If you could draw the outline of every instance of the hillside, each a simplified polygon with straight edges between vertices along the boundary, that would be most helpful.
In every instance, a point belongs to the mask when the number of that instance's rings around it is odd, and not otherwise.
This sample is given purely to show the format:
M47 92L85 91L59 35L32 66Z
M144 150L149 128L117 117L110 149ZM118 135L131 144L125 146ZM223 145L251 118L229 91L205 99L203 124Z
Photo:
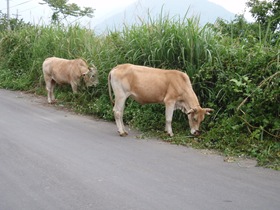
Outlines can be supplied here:
M163 12L164 15L168 14L170 18L175 16L182 18L187 14L187 17L194 16L199 16L201 25L208 23L206 22L214 23L218 17L220 17L226 20L230 20L234 18L234 14L228 11L222 7L206 0L152 0L140 0L132 4L116 14L109 17L95 27L96 31L103 31L107 28L111 29L116 28L120 28L125 24L129 25L133 23L139 23L139 20L146 20L149 13L152 18L156 17Z

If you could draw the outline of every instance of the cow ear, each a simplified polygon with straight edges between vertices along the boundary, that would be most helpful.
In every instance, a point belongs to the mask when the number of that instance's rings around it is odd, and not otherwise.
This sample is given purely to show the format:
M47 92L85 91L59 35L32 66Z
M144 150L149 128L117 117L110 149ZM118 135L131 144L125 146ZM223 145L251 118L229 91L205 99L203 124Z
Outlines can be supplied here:
M82 76L84 76L88 74L90 72L88 71L83 73L82 72Z
M209 115L210 115L210 112L214 111L214 109L208 108L204 108L206 114Z
M187 112L187 116L188 115L195 112L195 109L191 109Z
M96 72L97 70L95 66L93 65L90 67L88 67L88 70L92 72Z

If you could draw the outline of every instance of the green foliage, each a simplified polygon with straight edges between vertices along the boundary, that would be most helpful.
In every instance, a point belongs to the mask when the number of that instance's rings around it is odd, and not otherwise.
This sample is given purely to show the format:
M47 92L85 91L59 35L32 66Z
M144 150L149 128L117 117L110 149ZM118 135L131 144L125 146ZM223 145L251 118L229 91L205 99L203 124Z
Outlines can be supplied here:
M267 1L261 0L248 0L248 2L246 3L249 8L252 15L257 21L259 23L266 29L268 27L270 28L272 32L275 32L280 29L280 1L278 0Z
M279 42L270 30L264 30L255 23L249 24L241 16L229 24L221 19L214 25L199 26L199 18L171 18L167 15L135 25L127 26L121 31L111 31L107 34L97 36L92 31L76 25L67 27L59 26L27 26L11 31L0 31L0 87L23 90L33 90L34 92L46 94L42 74L41 66L45 58L55 56L70 59L80 57L97 66L99 74L99 83L97 87L86 88L81 86L77 95L72 94L70 86L59 86L55 92L59 102L68 107L78 112L97 116L107 120L113 120L112 104L109 99L107 87L107 80L108 72L116 65L122 63L130 63L169 69L179 69L188 73L191 78L194 89L203 107L210 107L215 109L213 115L206 118L202 125L203 135L198 139L190 138L187 117L179 111L174 111L173 126L175 137L169 138L164 135L165 113L164 106L157 104L141 106L132 100L127 100L124 118L126 123L145 132L175 143L219 150L228 155L239 155L253 157L262 165L279 169L280 101L280 75Z
M244 130L244 126L247 124L237 116L233 116L229 118L224 118L220 121L218 125L208 131L207 135L203 136L202 139L203 139L202 143L206 148L210 148L215 149L220 151L224 151L224 154L229 156L236 155L243 157L252 157L257 159L259 165L264 165L278 169L280 169L279 165L280 163L279 159L280 155L280 144L273 141L269 141L266 139L262 139L258 136L263 134L255 131L252 135L248 136Z
M94 10L92 8L88 7L80 8L77 4L73 3L68 3L68 0L42 0L46 3L40 3L43 4L48 4L48 5L53 11L52 18L52 22L55 23L60 23L62 19L66 19L68 16L81 17L87 16L89 17L93 17ZM61 18L60 16L62 15L63 17Z
M29 23L25 23L23 20L23 19L14 18L10 18L9 21L6 14L2 13L2 11L0 11L0 31L11 30L16 30L20 28L30 26L30 24Z

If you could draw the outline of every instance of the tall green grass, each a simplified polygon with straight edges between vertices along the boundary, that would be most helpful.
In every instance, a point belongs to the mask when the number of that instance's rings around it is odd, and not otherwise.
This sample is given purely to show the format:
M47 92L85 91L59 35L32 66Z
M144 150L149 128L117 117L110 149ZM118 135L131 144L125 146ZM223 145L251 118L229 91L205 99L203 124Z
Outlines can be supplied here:
M127 62L163 68L168 68L180 69L187 72L192 76L200 67L204 63L211 59L211 49L216 41L213 30L209 26L199 27L199 19L195 17L188 19L185 17L182 19L174 17L170 18L168 15L163 17L161 16L155 20L149 19L149 22L142 22L141 26L135 25L124 29L122 34L125 41L122 46Z
M70 59L80 57L97 66L99 73L99 86L87 88L81 87L78 95L73 96L69 87L58 87L55 93L60 102L80 112L97 116L109 120L113 120L112 106L108 97L107 82L107 76L110 70L119 63L130 63L168 69L178 69L189 74L202 106L214 108L215 112L202 123L202 128L205 132L197 141L189 137L189 130L186 116L177 110L174 114L173 125L176 137L170 138L164 136L165 113L163 105L149 105L141 106L131 100L127 101L124 117L126 123L141 130L172 142L183 144L216 149L228 155L242 155L257 158L260 164L280 169L280 146L279 139L280 131L279 52L279 41L271 44L272 38L267 31L264 38L258 39L249 31L244 32L242 37L236 37L231 34L226 34L211 25L200 26L199 18L173 17L161 15L154 19L150 18L146 21L130 26L126 26L121 30L114 30L102 35L97 35L91 30L75 25L66 27L60 26L28 26L12 31L0 31L0 87L21 90L27 90L46 95L42 73L42 64L45 58L55 56Z
M97 53L98 49L95 48L97 39L94 39L94 35L92 31L86 29L82 29L78 26L67 27L47 26L44 27L40 26L30 26L14 31L5 31L1 33L1 46L0 50L1 58L1 68L7 70L2 74L7 74L5 78L0 82L12 88L17 89L25 88L27 89L36 87L42 76L42 70L41 66L45 58L52 56L67 58L71 59L72 58L82 57L88 61L92 61L92 55ZM23 87L18 84L24 83Z

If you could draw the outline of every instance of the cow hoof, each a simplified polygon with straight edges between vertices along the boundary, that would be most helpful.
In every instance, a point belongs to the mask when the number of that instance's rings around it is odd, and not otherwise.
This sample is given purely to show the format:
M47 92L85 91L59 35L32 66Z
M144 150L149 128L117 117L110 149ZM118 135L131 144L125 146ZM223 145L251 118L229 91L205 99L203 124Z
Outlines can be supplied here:
M123 137L127 136L129 134L126 132L120 133L119 131L119 135Z
M175 135L172 133L168 133L169 136L172 137Z
M55 99L51 100L48 100L48 103L50 104L54 104L58 101Z

